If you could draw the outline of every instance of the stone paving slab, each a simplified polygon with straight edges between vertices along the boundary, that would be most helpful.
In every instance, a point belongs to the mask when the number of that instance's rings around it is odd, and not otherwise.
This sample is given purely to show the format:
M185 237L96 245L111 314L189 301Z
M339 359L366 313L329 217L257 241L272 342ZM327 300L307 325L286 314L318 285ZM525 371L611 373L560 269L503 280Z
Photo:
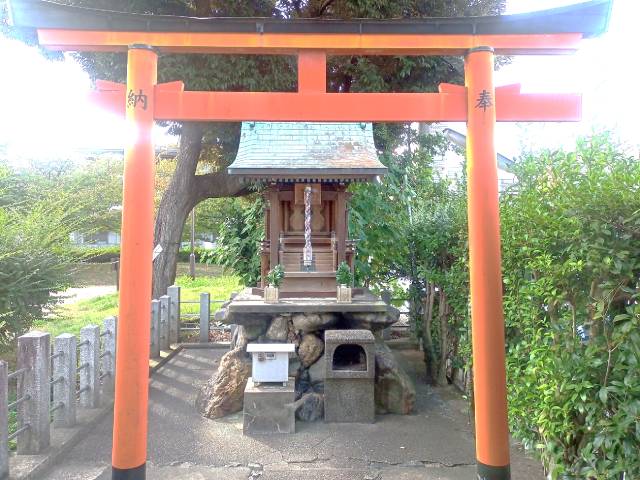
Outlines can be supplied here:
M385 480L389 479L412 480L454 480L475 478L475 458L472 422L466 404L453 389L427 387L420 372L423 368L422 353L406 350L394 353L417 384L416 413L407 416L393 415L377 416L375 424L338 424L297 422L295 435L242 435L242 414L238 413L218 420L209 420L200 416L194 406L198 385L204 383L216 369L224 349L184 349L156 372L150 381L150 400L148 462L158 473L172 479L184 473L185 465L198 475L207 473L226 475L218 478L255 478L268 479ZM82 480L93 477L66 476L65 465L105 466L110 464L112 415L96 426L91 434L58 463L58 467L45 479ZM543 480L544 476L538 462L513 449L512 470L514 478L520 480ZM148 479L165 478L149 474ZM197 477L206 480L216 477Z
M151 463L147 463L146 476L151 480L246 480L250 477L252 472L250 468L244 467L227 467L201 466L189 464L183 464L171 466L157 466ZM109 467L98 477L94 480L111 480L111 468Z

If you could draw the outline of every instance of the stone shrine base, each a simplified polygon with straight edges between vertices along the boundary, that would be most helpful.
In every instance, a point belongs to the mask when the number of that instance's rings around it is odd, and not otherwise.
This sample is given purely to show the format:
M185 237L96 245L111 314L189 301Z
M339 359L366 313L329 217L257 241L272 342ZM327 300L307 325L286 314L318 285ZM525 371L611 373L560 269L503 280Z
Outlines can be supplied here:
M337 303L335 298L303 298L287 299L275 304L265 303L262 297L254 293L253 289L246 289L221 307L215 316L215 320L237 325L231 344L231 351L223 357L218 371L200 391L196 403L197 410L206 417L213 419L241 411L244 390L251 373L251 362L246 350L248 343L290 343L295 345L295 352L289 361L289 376L295 378L296 417L302 421L322 420L324 416L325 380L325 365L332 359L333 349L325 355L325 332L331 330L345 331L366 330L374 334L368 350L368 361L374 362L370 366L375 373L374 384L375 413L411 414L415 401L415 387L383 340L383 330L398 321L399 311L366 290L354 295L352 303ZM366 413L362 418L372 421L373 413L367 404ZM329 415L333 421L339 420L329 407Z
M293 407L295 396L295 379L291 376L286 385L278 384L255 384L250 377L248 381L244 393L243 428L243 434L280 434L295 433L295 413Z

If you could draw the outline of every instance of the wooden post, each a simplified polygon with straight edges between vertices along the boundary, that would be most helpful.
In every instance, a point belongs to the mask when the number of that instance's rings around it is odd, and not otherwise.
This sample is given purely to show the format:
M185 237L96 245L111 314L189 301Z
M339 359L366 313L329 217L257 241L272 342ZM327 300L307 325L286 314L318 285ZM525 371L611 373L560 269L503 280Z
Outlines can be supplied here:
M8 364L4 361L0 360L0 479L3 480L9 477L8 435Z
M180 316L180 286L174 285L167 288L167 293L170 298L169 321L170 329L170 343L174 343L176 344L180 342L181 323Z
M61 404L62 406L54 411L54 426L67 428L72 427L76 424L76 388L77 366L77 340L74 334L63 333L55 338L53 357L53 402L54 406Z
M26 369L18 378L17 387L17 394L18 400L25 399L18 404L18 428L29 427L17 437L17 454L22 455L28 455L39 454L50 446L50 414L49 410L50 400L50 334L34 331L18 337L18 369Z
M326 79L327 75L326 68L326 52L314 50L301 50L298 55L298 91L307 93L311 92L320 93L326 93Z
M154 149L152 139L152 132L154 121L154 89L157 82L157 54L151 47L143 45L132 45L128 51L126 98L126 122L131 135L126 146L125 153L120 270L119 334L117 338L116 385L114 417L112 461L112 479L141 480L145 478L147 437L150 321L150 306L152 285L152 263L154 220Z
M209 343L210 313L210 294L206 292L202 292L200 296L200 336L199 334L200 343Z
M281 218L279 195L278 191L275 187L269 191L270 215L269 224L270 236L270 261L269 270L274 268L279 262L280 222L281 224L280 216Z
M338 265L346 259L346 232L347 228L346 221L346 192L342 186L338 191L336 197L336 231L337 251L338 257L337 259Z
M467 90L467 131L468 224L469 234L470 276L476 439L478 478L484 480L510 480L509 437L507 417L504 327L503 312L497 168L497 159L494 141L494 131L496 119L495 106L495 89L493 80L494 54L490 47L477 47L469 51L465 60L465 79Z
M99 379L100 357L100 328L96 325L89 325L82 328L80 334L80 364L78 368L80 369L80 406L87 408L98 408L100 404L100 388Z

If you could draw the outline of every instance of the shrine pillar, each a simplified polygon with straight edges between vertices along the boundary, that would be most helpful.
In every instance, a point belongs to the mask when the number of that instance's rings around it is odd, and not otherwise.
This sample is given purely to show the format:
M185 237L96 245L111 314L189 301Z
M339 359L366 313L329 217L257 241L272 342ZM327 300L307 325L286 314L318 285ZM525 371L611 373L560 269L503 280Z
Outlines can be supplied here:
M154 149L152 139L152 132L154 121L154 87L157 82L157 54L152 48L144 45L132 45L128 51L126 98L126 122L128 135L125 151L120 271L120 289L118 327L112 461L112 479L144 480L146 467L148 389L150 337L150 310L152 286L152 266L154 219Z
M494 51L489 47L477 47L468 51L465 61L465 81L467 92L467 157L469 253L474 387L477 468L479 480L510 480L509 439L506 392L505 347L502 288L500 232L497 166L497 159L494 138L495 121Z

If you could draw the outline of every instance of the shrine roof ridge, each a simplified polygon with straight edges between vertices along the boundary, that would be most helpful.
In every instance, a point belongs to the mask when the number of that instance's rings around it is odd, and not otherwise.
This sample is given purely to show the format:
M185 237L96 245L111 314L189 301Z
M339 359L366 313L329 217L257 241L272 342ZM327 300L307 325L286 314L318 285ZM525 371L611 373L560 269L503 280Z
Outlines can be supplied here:
M508 35L579 33L585 38L598 36L607 30L613 0L594 0L557 8L521 14L471 17L435 17L382 20L366 19L343 20L337 19L281 19L269 17L195 17L130 13L65 5L45 0L8 0L10 22L13 26L41 29L50 29L110 31L216 33L276 33L351 34L394 34L425 35L429 34Z

